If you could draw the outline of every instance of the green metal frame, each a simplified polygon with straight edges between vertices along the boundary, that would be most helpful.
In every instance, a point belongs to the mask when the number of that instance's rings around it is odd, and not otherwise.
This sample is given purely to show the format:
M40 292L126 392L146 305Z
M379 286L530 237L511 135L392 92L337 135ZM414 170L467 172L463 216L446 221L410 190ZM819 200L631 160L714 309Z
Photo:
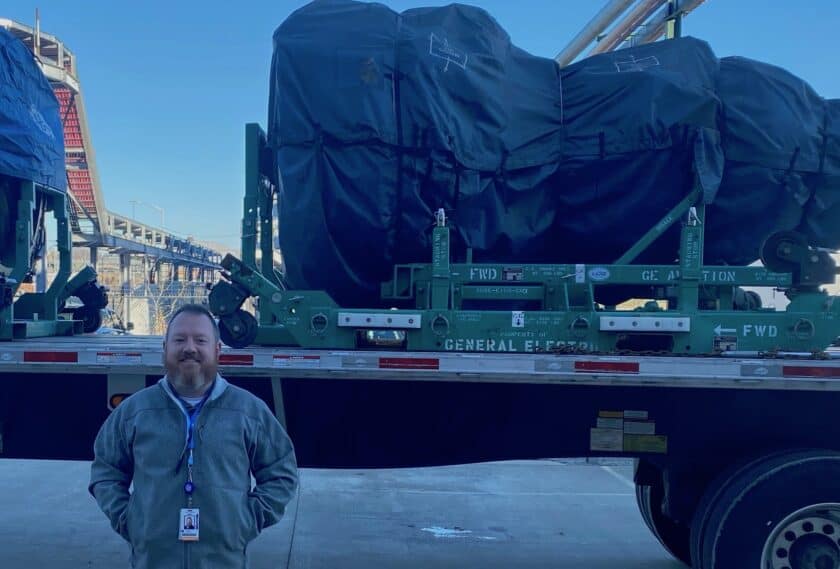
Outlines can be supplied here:
M236 311L248 296L256 296L259 316L254 343L262 345L285 345L309 348L351 349L390 342L400 348L421 351L491 351L526 352L563 350L614 353L622 350L693 355L731 351L760 353L797 352L820 352L840 335L840 302L813 286L794 282L792 274L769 271L762 267L703 266L702 261L705 208L699 190L688 195L614 264L474 264L469 250L466 263L451 263L449 232L443 212L438 213L432 239L431 263L395 265L391 281L383 284L381 298L399 309L342 309L325 292L286 290L268 260L273 259L272 220L274 194L278 186L275 164L266 157L266 138L257 124L246 127L246 189L241 261L229 255L222 263L226 273L211 295L211 308L223 324L234 322ZM679 265L631 264L658 236L680 221ZM596 304L598 287L644 285L653 301L631 311ZM732 305L737 289L744 286L772 287L783 291L791 302L785 311ZM255 226L260 223L262 263L257 267ZM481 308L488 303L524 306L520 309Z
M68 203L66 193L25 180L11 179L12 183L17 185L18 200L16 205L14 266L6 277L4 286L7 294L12 297L17 294L21 284L31 272L30 260L33 243L34 224L33 217L39 198L44 200L45 213L52 212L56 220L57 233L56 238L59 260L58 270L46 292L22 294L11 303L0 304L0 340L5 340L78 334L84 330L81 322L60 317L59 312L68 297L83 286L95 281L96 275L92 268L86 268L70 279L72 267L72 244L68 216Z

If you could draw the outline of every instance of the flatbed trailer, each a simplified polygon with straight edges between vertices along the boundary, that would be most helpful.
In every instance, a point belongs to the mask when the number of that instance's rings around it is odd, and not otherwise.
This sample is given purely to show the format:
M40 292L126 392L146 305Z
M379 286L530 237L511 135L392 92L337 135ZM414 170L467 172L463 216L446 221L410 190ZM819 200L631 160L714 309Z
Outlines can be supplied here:
M674 555L699 567L738 567L739 552L769 551L774 557L761 567L811 567L774 563L808 551L835 557L840 529L840 441L840 361L829 351L821 357L657 356L531 353L412 352L381 350L320 350L274 347L223 348L220 373L263 399L290 431L301 467L357 468L410 467L502 460L559 457L631 457L637 459L636 483L640 509L650 529ZM94 436L113 406L129 394L158 380L162 374L162 337L76 336L0 343L0 458L91 459Z

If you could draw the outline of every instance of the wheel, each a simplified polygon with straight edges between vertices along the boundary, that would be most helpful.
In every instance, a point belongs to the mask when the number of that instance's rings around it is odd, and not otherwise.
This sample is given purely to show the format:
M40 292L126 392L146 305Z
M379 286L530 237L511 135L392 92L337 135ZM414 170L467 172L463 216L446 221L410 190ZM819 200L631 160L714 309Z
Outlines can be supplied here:
M799 267L799 263L797 259L797 253L808 248L807 242L801 234L790 231L782 231L773 234L768 237L762 245L760 252L760 258L765 267L769 270L775 272L791 272Z
M258 328L258 324L255 318L251 314L240 309L231 315L220 319L219 324L220 338L224 344L232 348L237 349L243 348L253 343L256 339Z
M650 510L650 486L638 484L636 484L636 500L640 513L645 524L651 532L656 537L656 532L654 528Z
M640 512L645 523L651 532L663 546L672 556L690 566L690 528L665 516L662 510L664 499L664 486L659 483L652 485L636 485L636 497Z
M96 331L101 327L103 319L100 309L94 309L86 306L82 306L73 310L72 316L73 320L79 320L83 322L83 331L86 333L91 333Z
M760 456L740 461L725 470L711 481L705 490L696 508L691 524L690 546L691 550L691 567L696 568L703 567L702 560L702 547L703 537L712 506L718 502L720 495L728 486L731 481L736 478L745 470L750 468L759 462L767 461L769 456Z
M840 453L820 450L779 453L765 459L760 459L739 470L729 481L709 489L716 497L707 501L704 527L696 530L701 533L692 552L695 569L839 569L840 562Z
M691 557L691 567L696 568L702 567L702 547L703 537L712 508L719 500L720 496L729 486L732 481L740 477L742 473L778 456L789 454L791 451L778 451L778 452L752 456L736 462L713 479L706 488L696 508L691 523L691 535L690 539Z

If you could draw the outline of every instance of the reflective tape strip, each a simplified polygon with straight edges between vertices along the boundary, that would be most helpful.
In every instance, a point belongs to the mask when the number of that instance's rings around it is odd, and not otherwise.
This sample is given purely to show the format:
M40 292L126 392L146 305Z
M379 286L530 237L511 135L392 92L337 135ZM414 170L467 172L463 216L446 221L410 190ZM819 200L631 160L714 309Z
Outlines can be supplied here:
M253 366L254 362L254 358L253 354L243 354L230 353L226 354L221 354L219 358L219 365L238 366Z
M2 351L0 354L0 364L5 364L18 363L20 360L20 353L16 352Z
M27 363L78 363L78 352L45 352L25 351L23 361Z
M341 368L374 368L378 367L378 359L374 356L355 356L352 355L348 356L341 357Z
M439 370L439 358L415 358L393 357L380 357L378 367L382 369L414 369Z
M96 361L101 364L108 363L127 363L136 364L142 362L142 354L138 352L96 352Z
M840 368L832 366L799 366L787 365L782 368L783 377L811 377L840 378Z
M319 367L321 362L320 356L314 355L301 355L273 354L273 367Z
M575 361L574 368L576 372L598 372L621 373L639 373L639 362L598 361Z
M753 363L749 364L744 364L740 366L740 375L744 376L765 378L768 377L779 377L782 373L781 366L771 363L763 364L765 363L758 364Z

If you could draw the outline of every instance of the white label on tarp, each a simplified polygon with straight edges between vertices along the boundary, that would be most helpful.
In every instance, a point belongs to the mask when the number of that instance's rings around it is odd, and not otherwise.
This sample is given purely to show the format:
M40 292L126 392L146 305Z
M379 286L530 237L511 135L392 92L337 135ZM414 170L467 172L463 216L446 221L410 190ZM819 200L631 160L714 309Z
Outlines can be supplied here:
M623 415L625 419L646 420L649 418L648 411L630 410L624 410Z
M622 419L610 418L600 418L600 416L597 420L597 426L598 428L623 430L624 422Z
M525 325L525 316L524 312L520 311L512 311L512 328L523 328Z
M642 435L655 435L655 422L651 421L647 422L624 421L624 433Z
M575 282L580 284L581 283L585 283L586 279L586 268L585 264L575 264Z
M621 430L615 429L590 428L590 450L595 451L612 451L623 452L623 442L624 434Z

